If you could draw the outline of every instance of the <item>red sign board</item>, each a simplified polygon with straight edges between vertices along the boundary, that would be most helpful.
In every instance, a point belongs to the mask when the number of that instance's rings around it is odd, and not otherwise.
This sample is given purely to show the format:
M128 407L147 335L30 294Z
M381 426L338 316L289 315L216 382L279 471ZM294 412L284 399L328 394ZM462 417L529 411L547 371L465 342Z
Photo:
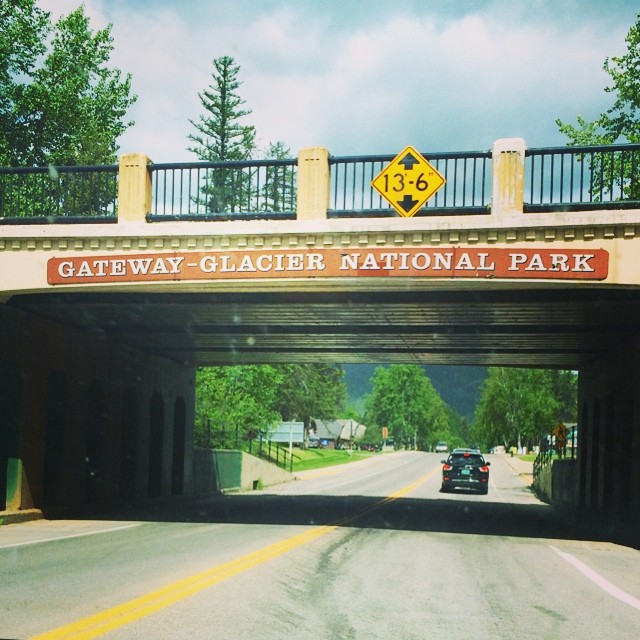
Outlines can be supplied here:
M539 249L459 247L451 248L394 247L390 248L357 249L249 250L195 252L83 255L50 258L47 263L47 282L52 285L100 283L117 283L246 279L388 277L540 279L567 280L605 280L608 274L609 254L605 249Z

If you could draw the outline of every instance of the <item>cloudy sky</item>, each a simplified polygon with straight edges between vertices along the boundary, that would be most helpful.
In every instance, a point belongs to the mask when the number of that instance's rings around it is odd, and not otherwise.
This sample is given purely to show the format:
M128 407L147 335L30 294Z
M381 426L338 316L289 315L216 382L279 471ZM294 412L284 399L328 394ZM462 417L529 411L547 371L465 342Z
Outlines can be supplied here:
M198 94L210 85L213 58L232 55L240 66L241 94L252 113L244 122L255 125L261 146L282 140L295 156L301 147L324 146L334 155L397 153L409 143L424 152L486 150L500 137L524 137L529 147L558 146L565 143L554 122L557 118L574 123L578 113L592 120L612 104L612 97L603 90L610 79L602 70L604 59L626 52L625 38L640 9L636 0L365 0L83 0L94 31L111 23L114 42L111 64L130 74L138 100L130 115L136 124L121 138L121 152L145 152L155 163L197 160L187 149L187 135L194 130L189 121L203 113ZM37 0L56 18L78 7L82 0Z

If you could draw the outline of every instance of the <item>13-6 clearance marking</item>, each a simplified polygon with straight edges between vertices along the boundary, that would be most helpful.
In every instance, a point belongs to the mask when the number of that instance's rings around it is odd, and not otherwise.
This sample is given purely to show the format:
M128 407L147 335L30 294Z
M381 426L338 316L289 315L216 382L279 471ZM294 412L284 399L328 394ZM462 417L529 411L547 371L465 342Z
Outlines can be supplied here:
M405 217L413 216L437 190L445 184L445 179L424 157L413 148L408 146L390 162L371 183L372 187L395 208L398 213Z
M396 173L391 176L397 180L397 185L389 187L389 174L383 174L385 192L388 192L390 187L393 191L402 192L406 189L405 182L406 174L400 173ZM423 171L418 177L415 182L415 188L419 191L425 191L429 188L429 183L423 179L424 173ZM410 180L408 184L413 186L414 181Z

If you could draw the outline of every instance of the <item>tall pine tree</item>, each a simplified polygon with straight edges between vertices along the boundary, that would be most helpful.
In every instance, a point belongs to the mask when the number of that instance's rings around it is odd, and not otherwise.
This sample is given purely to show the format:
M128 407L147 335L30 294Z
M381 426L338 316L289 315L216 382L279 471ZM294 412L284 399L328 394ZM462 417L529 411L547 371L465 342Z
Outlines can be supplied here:
M187 137L193 143L187 150L194 152L200 160L210 162L228 162L249 160L254 152L256 134L255 127L241 123L242 119L252 111L243 107L245 102L238 93L241 83L238 77L240 68L231 56L223 56L213 60L212 81L207 90L198 94L205 113L200 115L197 121L189 120L196 131ZM208 172L201 187L198 204L202 205L207 213L231 213L250 209L251 193L251 176L249 172L240 168L215 167Z

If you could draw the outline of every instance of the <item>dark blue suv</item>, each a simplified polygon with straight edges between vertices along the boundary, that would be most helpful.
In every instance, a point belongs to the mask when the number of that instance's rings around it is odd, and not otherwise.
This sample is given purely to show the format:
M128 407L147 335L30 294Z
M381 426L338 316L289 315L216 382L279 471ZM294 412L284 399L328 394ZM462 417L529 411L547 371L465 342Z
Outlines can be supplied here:
M442 478L442 491L445 492L459 487L476 490L484 494L488 494L489 482L489 462L484 459L479 450L475 449L454 449L445 461L443 459Z

